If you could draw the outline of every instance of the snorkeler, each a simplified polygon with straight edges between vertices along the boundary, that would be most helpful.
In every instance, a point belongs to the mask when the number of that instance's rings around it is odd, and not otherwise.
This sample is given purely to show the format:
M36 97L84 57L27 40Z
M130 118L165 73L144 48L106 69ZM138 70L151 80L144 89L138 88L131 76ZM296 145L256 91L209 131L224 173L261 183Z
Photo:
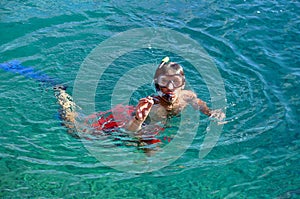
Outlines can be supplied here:
M169 118L179 115L184 108L188 105L191 105L194 109L199 110L206 115L217 119L221 121L225 118L225 114L220 110L210 110L204 101L198 98L194 92L190 90L184 90L185 84L185 77L183 69L179 64L173 62L169 62L169 58L167 57L162 60L155 73L154 78L154 82L156 90L158 94L157 96L149 96L145 98L140 99L138 104L136 107L136 112L127 126L127 130L136 132L140 130L147 117L150 116L151 120L160 121L165 121Z
M179 64L173 62L169 62L169 58L167 57L162 60L155 73L154 78L155 87L158 95L150 96L140 99L137 106L115 107L113 111L109 110L104 113L113 112L118 113L123 112L126 114L110 114L106 116L99 114L94 114L86 118L96 117L96 122L92 123L91 126L95 131L88 131L92 134L98 134L94 132L108 132L117 128L123 128L129 131L128 133L133 132L133 136L142 137L149 135L152 138L159 133L159 129L164 129L157 126L158 125L144 125L146 120L150 120L152 124L156 124L159 123L163 125L166 124L169 118L180 115L181 111L190 104L195 109L200 111L210 117L216 118L221 121L225 118L225 114L220 110L210 110L204 101L198 98L194 92L190 90L184 90L185 84L185 77L183 69ZM75 131L75 122L77 128L80 127L77 131L87 132L84 125L76 123L78 115L77 107L70 95L66 93L64 86L57 86L54 88L56 91L56 97L61 108L60 113L61 118L71 134Z

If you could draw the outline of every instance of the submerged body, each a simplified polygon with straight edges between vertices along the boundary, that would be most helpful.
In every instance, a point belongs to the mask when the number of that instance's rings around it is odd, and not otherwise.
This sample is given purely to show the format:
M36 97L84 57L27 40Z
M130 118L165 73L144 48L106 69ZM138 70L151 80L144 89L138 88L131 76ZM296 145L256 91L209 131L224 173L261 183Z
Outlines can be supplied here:
M219 110L210 110L204 101L198 98L196 94L189 90L184 90L185 82L185 77L181 66L173 62L168 63L168 59L166 57L159 66L155 73L154 80L155 85L158 95L150 96L140 99L136 107L122 107L117 110L119 111L109 111L113 114L106 116L102 114L91 115L98 117L95 122L91 123L92 130L87 130L87 124L78 124L77 118L78 114L76 105L73 101L71 96L66 93L65 88L61 87L56 87L56 96L61 107L60 116L65 121L65 125L69 130L69 132L75 132L75 126L77 127L76 131L93 134L97 132L114 130L116 128L125 128L129 134L135 137L146 138L150 137L152 138L162 130L168 119L172 117L177 116L190 104L195 110L198 110L210 117L214 117L220 120L225 119L225 114ZM142 125L150 122L155 125Z

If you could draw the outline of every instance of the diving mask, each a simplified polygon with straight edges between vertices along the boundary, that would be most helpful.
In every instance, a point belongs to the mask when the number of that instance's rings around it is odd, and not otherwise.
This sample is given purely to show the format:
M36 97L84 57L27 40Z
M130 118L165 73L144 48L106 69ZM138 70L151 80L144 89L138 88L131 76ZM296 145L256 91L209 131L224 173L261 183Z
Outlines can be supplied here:
M176 75L162 75L157 78L157 84L161 87L168 87L170 83L172 84L174 88L179 88L183 86L185 82L185 81L184 77L178 74L174 74Z

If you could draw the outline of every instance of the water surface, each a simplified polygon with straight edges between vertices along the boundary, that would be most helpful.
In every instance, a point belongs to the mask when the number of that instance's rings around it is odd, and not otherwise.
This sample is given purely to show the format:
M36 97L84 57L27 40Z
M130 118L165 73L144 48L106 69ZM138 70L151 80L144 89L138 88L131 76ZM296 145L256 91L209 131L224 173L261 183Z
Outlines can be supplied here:
M182 1L165 2L161 1L143 2L116 1L106 2L84 0L62 1L30 1L1 1L0 64L13 60L20 60L24 66L31 66L69 86L67 91L72 93L72 87L81 64L85 58L97 45L116 34L135 28L169 28L184 34L198 42L212 58L221 74L225 85L227 101L227 122L215 147L203 160L198 158L199 149L204 137L208 121L205 116L201 115L202 122L192 143L187 150L177 161L157 171L141 174L128 174L103 165L86 148L82 141L69 135L57 117L58 106L51 87L43 85L33 79L1 70L0 99L1 118L0 145L0 196L4 198L44 197L49 198L224 198L298 198L300 193L299 156L300 65L299 58L299 10L300 4L296 1L207 1L190 2ZM96 109L107 110L110 105L107 101L117 80L124 69L133 67L135 62L156 65L166 52L144 49L124 56L115 62L105 75L99 86L107 88L97 90L96 99ZM202 79L187 66L187 77L199 97L211 104L209 93ZM130 103L136 103L138 98L152 92L150 84L134 94L137 98ZM180 56L173 55L171 59L184 63ZM115 67L119 63L124 67Z

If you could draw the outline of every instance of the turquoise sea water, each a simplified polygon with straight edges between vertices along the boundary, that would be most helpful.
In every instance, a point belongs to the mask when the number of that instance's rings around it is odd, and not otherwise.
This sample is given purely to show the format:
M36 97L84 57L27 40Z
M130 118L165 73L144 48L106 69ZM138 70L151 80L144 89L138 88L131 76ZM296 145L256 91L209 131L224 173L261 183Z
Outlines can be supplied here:
M193 1L153 1L149 2L129 1L116 1L106 2L89 0L51 1L5 1L1 3L0 40L0 63L16 60L54 78L69 86L67 92L71 92L81 64L94 48L104 41L119 33L138 28L167 28L180 33L194 40L207 51L221 74L225 86L227 102L226 108L227 122L216 144L207 156L202 159L198 157L199 149L203 141L208 121L205 116L201 115L202 122L191 145L176 161L157 171L139 174L122 172L104 165L87 150L83 141L70 136L60 122L57 115L58 107L51 86L41 84L33 79L0 69L1 82L0 87L0 141L0 198L7 198L300 198L300 157L299 153L300 139L300 36L300 3L296 1ZM184 62L184 58L169 52L156 50L149 47L128 53L118 58L107 70L99 84L95 97L97 110L106 110L110 108L109 100L116 81L122 76L123 70L130 70L138 65L147 64L157 65L163 56L169 55L173 61ZM203 81L192 68L187 66L186 71L189 82L199 97L211 104L209 93ZM136 90L131 103L136 103L137 99L152 92L149 85ZM186 46L172 43L167 45L171 49L180 49Z

